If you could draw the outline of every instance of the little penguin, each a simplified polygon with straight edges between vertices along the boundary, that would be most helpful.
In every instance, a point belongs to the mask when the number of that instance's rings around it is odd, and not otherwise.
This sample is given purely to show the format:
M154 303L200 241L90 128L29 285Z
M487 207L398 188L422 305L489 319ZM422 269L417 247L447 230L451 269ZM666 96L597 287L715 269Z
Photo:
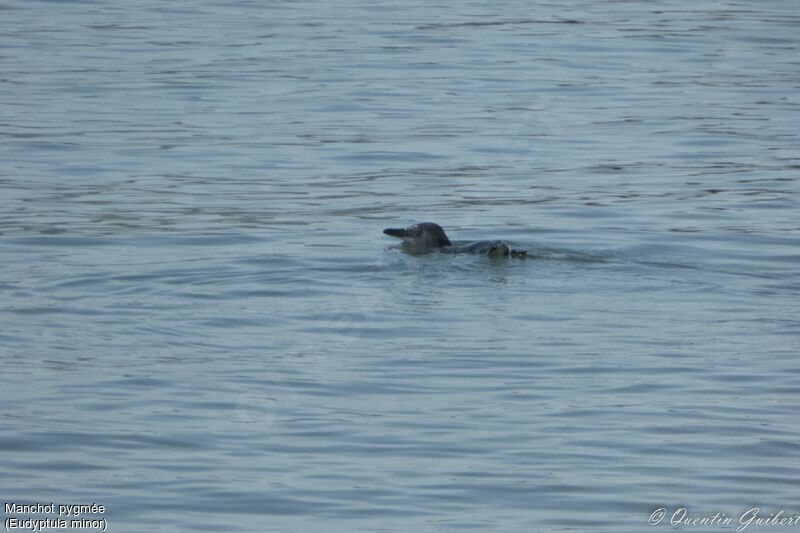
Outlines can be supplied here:
M406 228L386 228L383 233L390 236L403 239L403 249L409 253L416 255L437 251L444 253L461 254L483 254L492 257L507 257L526 258L527 250L512 249L508 244L501 240L495 240L477 241L462 245L453 245L440 225L430 222L424 222L415 224Z

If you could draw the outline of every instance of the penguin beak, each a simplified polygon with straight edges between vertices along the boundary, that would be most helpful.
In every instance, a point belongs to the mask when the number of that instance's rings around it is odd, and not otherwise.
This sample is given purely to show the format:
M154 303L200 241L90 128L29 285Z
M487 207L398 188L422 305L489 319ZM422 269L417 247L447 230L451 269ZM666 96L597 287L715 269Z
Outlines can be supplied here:
M383 233L389 236L400 238L403 238L409 235L407 229L388 228L383 231Z

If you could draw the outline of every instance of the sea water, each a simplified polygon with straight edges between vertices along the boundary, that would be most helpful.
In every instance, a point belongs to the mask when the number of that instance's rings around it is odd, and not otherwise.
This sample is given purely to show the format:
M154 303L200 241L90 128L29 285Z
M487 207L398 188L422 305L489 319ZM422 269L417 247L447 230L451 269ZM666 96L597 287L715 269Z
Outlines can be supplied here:
M798 516L800 349L800 137L800 18L795 1L386 2L9 0L0 7L0 490L4 504L103 506L78 518L106 521L108 531L620 531L695 529L718 513L737 521L750 510ZM407 256L381 230L422 221L438 222L453 240L503 239L528 251L527 261L444 255ZM16 513L11 507L5 518L55 519L58 513ZM732 530L709 521L702 530Z

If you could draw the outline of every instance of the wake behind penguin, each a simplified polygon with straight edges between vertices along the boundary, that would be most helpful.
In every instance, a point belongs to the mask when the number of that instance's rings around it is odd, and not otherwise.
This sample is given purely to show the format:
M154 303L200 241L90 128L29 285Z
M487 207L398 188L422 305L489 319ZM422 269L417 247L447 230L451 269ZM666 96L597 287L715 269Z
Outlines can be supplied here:
M402 247L405 252L414 255L424 254L436 251L443 253L460 254L480 254L492 257L507 257L526 258L527 250L519 250L513 249L505 242L501 240L489 240L477 241L462 245L454 245L449 239L441 226L430 222L423 222L404 228L388 228L383 231L384 234L402 239Z

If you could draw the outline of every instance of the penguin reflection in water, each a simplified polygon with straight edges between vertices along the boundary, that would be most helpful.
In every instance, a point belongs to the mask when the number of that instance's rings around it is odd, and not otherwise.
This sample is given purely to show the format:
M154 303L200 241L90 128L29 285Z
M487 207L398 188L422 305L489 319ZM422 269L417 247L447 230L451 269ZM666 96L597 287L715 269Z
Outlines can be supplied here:
M506 257L525 258L528 251L512 249L508 244L501 240L491 240L477 241L462 245L453 245L441 227L433 222L423 222L404 228L389 228L384 230L384 234L402 239L402 249L408 253L416 255L437 251L444 253L459 254L481 254L493 257Z

